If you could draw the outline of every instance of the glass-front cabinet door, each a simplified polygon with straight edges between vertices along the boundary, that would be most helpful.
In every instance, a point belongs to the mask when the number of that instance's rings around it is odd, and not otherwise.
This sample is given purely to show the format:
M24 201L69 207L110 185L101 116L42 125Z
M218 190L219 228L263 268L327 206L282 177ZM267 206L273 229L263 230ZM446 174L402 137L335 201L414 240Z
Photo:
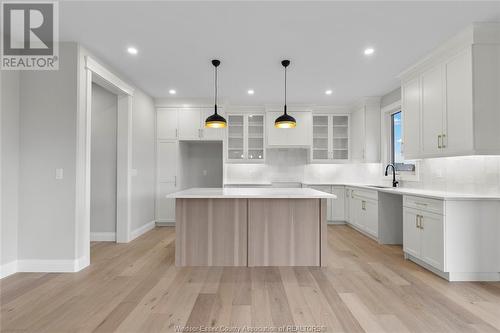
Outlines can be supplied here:
M329 141L329 116L313 116L313 136L312 159L315 160L327 160L330 158Z
M349 160L349 115L313 115L313 143L311 151L311 158L312 162L320 163L337 162L344 162Z
M247 145L248 149L247 158L250 160L263 160L264 156L264 115L248 115L247 120L247 128L248 132L247 139Z
M229 115L227 120L228 122L227 155L228 160L241 160L245 159L244 148L244 115Z
M265 157L264 140L264 133L265 123L263 114L245 114L231 115L228 116L227 158L228 162L263 162Z

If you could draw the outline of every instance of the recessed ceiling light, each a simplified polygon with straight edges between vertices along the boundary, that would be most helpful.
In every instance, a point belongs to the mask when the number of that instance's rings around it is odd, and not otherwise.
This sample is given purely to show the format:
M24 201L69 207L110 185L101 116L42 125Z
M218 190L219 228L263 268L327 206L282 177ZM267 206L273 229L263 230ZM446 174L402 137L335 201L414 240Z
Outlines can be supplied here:
M250 89L246 92L250 95L253 95L254 94L254 90L252 89Z
M128 53L133 55L137 55L138 54L138 50L134 47L128 47L127 50Z
M326 95L330 95L334 92L333 91L329 89L330 90L326 90L325 93Z
M370 55L374 54L374 51L376 51L372 48L367 48L364 50L364 54L366 55Z
M172 89L170 89L169 92L169 94L174 95L176 94L176 90Z

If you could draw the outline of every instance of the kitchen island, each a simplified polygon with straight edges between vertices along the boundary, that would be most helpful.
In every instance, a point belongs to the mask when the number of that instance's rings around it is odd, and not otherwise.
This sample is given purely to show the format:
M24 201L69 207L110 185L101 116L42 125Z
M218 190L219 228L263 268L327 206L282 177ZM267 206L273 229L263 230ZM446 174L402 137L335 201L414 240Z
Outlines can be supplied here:
M335 195L308 188L194 188L166 195L176 199L176 266L326 266L326 199L336 199Z

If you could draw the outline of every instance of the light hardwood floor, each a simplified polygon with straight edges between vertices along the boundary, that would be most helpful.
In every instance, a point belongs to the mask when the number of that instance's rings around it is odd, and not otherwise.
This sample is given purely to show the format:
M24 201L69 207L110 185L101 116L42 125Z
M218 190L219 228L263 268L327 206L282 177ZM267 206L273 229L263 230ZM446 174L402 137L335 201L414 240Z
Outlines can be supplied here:
M156 228L129 244L97 243L92 244L92 266L78 273L68 274L19 273L1 280L1 328L2 332L133 332L175 331L176 326L247 326L316 325L325 326L327 332L500 332L500 283L450 283L403 259L401 248L397 246L382 246L346 226L328 226L328 268L178 268L174 266L175 237L174 228Z

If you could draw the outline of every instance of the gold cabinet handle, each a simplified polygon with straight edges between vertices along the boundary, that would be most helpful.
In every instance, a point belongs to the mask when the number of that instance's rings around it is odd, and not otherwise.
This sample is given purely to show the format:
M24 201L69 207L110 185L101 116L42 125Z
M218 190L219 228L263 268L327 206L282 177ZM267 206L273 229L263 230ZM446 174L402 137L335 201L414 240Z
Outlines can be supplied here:
M424 228L423 217L424 216L420 215L420 229L423 230Z
M366 210L366 201L362 201L362 210Z
M417 215L416 214L415 219L416 228L419 228L419 215Z
M445 137L446 139L446 134L442 134L442 141L441 148L446 148Z
M442 148L442 135L438 135L438 148Z

